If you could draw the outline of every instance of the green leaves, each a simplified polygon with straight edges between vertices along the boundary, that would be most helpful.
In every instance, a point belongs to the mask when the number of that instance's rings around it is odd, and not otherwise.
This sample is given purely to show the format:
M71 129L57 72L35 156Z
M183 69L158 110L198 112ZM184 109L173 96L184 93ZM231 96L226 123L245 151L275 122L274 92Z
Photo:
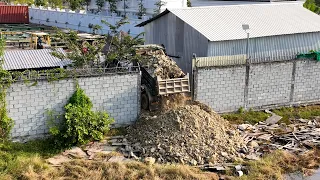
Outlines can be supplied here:
M62 141L64 146L69 146L85 144L92 140L100 140L104 137L102 136L109 131L110 124L115 121L109 117L108 113L104 112L96 112L92 111L92 104L91 100L87 97L82 89L77 86L77 90L75 92L69 100L69 103L65 107L66 113L65 111L64 118L60 125L54 125L50 127L50 131L52 135L58 138L61 143Z
M320 6L319 8L320 3L319 1L311 0L306 0L303 6L313 12L314 12L318 14L320 13Z

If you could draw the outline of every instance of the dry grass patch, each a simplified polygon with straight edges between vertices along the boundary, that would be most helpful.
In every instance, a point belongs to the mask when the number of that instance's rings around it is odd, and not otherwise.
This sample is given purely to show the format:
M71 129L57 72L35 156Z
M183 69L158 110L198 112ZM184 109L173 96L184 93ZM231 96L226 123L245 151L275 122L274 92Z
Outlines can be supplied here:
M284 180L284 174L296 172L301 172L307 175L312 175L315 169L319 168L320 162L320 149L316 149L302 155L295 155L286 151L276 151L272 153L267 155L259 161L251 161L244 163L248 168L248 174L240 178L242 180L253 180L251 179L260 180ZM232 178L235 179L240 179L238 178Z
M29 179L32 179L41 177L41 179L76 179L105 180L136 180L140 179L145 180L163 180L167 179L172 180L182 180L186 179L195 180L218 180L218 176L216 174L203 172L198 169L186 166L180 165L159 165L157 164L150 166L140 162L129 162L125 163L107 162L100 162L84 160L78 160L69 162L49 173L42 174L42 172L38 173L34 172L29 172L24 175Z

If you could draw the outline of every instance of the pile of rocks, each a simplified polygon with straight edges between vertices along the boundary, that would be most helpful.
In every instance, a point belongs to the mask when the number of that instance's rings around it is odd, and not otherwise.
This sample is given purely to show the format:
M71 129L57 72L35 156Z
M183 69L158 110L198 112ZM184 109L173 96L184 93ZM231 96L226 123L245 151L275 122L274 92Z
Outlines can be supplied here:
M200 103L194 103L189 105L184 106L168 111L165 113L158 116L149 116L141 117L136 123L136 124L128 128L128 133L126 139L132 144L131 148L138 156L143 158L148 157L153 157L160 163L172 162L195 165L200 165L208 163L232 162L245 157L246 145L239 133L225 120L217 114L209 107Z

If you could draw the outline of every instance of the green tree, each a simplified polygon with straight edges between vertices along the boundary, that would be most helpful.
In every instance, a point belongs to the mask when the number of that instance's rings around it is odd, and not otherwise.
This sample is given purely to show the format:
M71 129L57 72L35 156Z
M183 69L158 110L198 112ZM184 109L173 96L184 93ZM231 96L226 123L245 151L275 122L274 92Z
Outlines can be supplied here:
M63 1L61 0L48 0L48 2L52 8L61 8L63 4Z
M65 54L60 52L55 49L52 53L55 56L61 59L69 59L72 61L72 65L73 67L82 68L86 68L99 66L100 63L99 58L100 60L99 55L106 41L102 40L96 40L94 44L91 44L87 42L80 39L75 31L70 31L69 33L65 33L57 29L57 33L55 37L63 41L66 45L71 51L69 53Z
M55 137L56 137L57 143L63 146L69 146L86 144L88 141L95 140L99 140L103 139L103 135L108 132L110 128L110 124L114 122L114 119L109 117L108 112L101 111L95 112L91 110L93 106L91 101L81 88L77 84L77 88L75 92L69 100L68 104L65 107L65 111L64 117L59 124L54 117L49 122L50 129L50 133ZM57 119L59 121L59 115Z
M107 0L109 4L109 9L111 13L116 13L117 9L117 0Z
M191 2L190 0L187 0L187 7L192 7Z
M120 28L124 25L129 23L126 17L119 21L114 25L111 24L105 21L101 22L109 26L110 32L106 37L107 37L109 45L109 49L107 50L105 63L106 64L116 61L139 61L143 58L141 56L136 54L136 50L135 46L143 44L144 40L140 37L144 34L142 33L141 33L133 37L130 36L130 32L125 32L120 30Z
M96 4L98 8L98 11L101 12L103 7L105 3L105 0L96 0Z
M61 59L70 59L72 62L72 66L78 68L103 67L109 66L107 65L116 61L138 61L143 60L141 56L135 53L136 49L135 46L143 44L143 38L140 37L144 34L142 32L134 37L131 37L129 32L120 31L120 29L123 25L128 24L127 18L123 18L114 25L102 20L102 23L108 25L111 32L103 36L104 38L100 40L96 40L94 44L90 44L82 40L80 40L75 31L70 31L70 33L65 33L57 29L56 39L57 38L64 42L70 51L66 54L60 52L55 49L52 53L55 56ZM103 52L105 57L103 62L101 61L100 56L102 54L102 50L105 46L109 48ZM92 25L93 32L98 29L102 29L100 25ZM108 46L105 45L108 44Z
M84 0L68 0L69 6L70 9L74 11L75 10L83 8L82 7L83 2L84 4Z
M156 4L153 4L157 7L154 9L154 16L160 14L161 9L165 4L166 6L166 2L164 2L161 0L158 1L154 3Z
M147 14L146 13L146 9L143 4L143 0L139 0L138 9L138 14L137 14L139 19L141 19L143 15Z
M0 81L1 79L0 86L0 140L5 140L10 136L11 128L12 130L14 124L12 119L8 116L6 105L6 90L10 84L9 84L6 82L8 77L10 77L10 76L9 72L3 69L2 66L4 59L3 60L5 45L6 41L5 43L4 37L3 39L1 34L0 37Z
M36 6L46 6L48 2L47 0L35 0L34 2Z
M314 1L316 0L306 0L306 1L303 6L311 11L316 13L319 14L320 12L320 6L319 8L320 4L319 5L320 1L320 0Z

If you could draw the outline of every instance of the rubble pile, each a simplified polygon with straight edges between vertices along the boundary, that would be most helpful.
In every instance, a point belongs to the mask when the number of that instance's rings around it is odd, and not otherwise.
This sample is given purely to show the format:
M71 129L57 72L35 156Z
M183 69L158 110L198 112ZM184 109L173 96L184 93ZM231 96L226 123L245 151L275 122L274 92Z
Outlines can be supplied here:
M279 124L276 122L273 123L261 122L255 125L243 124L238 126L238 128L241 132L244 137L246 142L250 144L254 144L257 154L259 154L273 150L278 149L282 149L287 150L294 153L299 154L303 153L315 147L320 147L320 116L312 120L302 119L293 120L295 121L291 124L287 125L283 123Z
M186 76L173 59L166 55L164 51L161 46L153 45L155 46L149 45L148 46L144 46L136 50L136 53L143 56L146 60L142 62L144 66L147 66L152 71L154 76L158 76L162 78L162 79L179 78Z
M132 145L126 147L127 152L133 152L142 158L151 157L155 158L158 163L162 163L171 162L195 165L200 165L209 163L231 162L245 157L245 154L241 153L240 150L247 149L244 140L235 129L229 125L229 123L217 114L208 106L199 103L195 103L171 110L159 116L146 116L137 121L136 124L128 128L128 134L126 138Z

